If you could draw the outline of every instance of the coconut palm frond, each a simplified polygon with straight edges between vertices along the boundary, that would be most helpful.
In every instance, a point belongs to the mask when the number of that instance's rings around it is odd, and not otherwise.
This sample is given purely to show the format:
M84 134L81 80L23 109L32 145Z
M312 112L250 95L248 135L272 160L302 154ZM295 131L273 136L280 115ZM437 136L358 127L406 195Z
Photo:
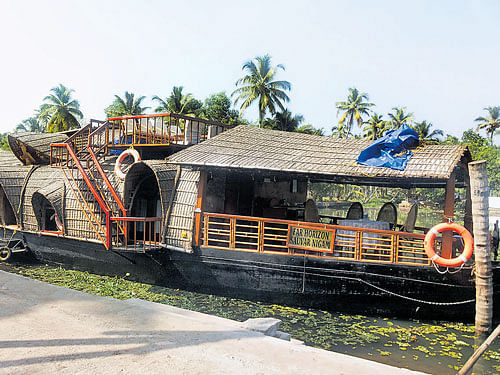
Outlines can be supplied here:
M291 84L287 81L273 81L278 70L285 70L284 66L280 64L272 67L270 55L264 55L255 58L244 63L242 69L247 74L236 81L237 88L232 92L231 96L234 100L235 105L242 101L240 108L240 116L254 101L258 100L259 116L259 126L263 126L265 112L276 113L276 107L279 107L281 111L285 110L283 103L289 101L289 97L285 92L291 90Z

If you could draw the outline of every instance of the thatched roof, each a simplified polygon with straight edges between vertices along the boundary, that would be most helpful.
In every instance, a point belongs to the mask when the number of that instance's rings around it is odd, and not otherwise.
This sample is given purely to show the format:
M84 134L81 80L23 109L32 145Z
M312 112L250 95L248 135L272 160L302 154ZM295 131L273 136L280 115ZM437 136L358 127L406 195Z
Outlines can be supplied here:
M404 171L363 166L356 163L356 159L360 152L372 143L370 141L355 139L341 139L297 133L276 131L247 126L239 126L202 143L181 151L169 157L166 163L197 166L273 171L313 175L327 179L337 176L346 179L353 178L357 180L368 179L375 182L384 180L397 181L402 185L408 184L402 180L446 180L462 158L468 159L470 156L465 146L455 145L429 145L415 150Z
M3 150L0 150L0 185L4 190L8 199L13 207L16 217L17 223L21 222L20 206L21 198L21 194L27 178L36 166L23 166L21 162L16 158L12 152Z
M70 133L66 132L54 133L43 133L21 132L17 133L9 134L8 137L9 144L14 155L25 165L44 164L48 164L50 160L50 143L62 143L68 138Z

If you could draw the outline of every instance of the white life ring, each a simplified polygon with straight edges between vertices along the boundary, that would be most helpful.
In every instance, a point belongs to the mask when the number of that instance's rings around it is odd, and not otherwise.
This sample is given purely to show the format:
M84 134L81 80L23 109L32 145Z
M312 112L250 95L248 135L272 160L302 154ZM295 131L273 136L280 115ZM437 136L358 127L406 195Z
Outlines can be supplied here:
M141 159L139 154L137 150L133 149L127 149L120 154L115 163L114 172L119 179L124 180L126 175L121 169L121 167L122 163L127 156L132 156L134 159L134 163L140 161Z

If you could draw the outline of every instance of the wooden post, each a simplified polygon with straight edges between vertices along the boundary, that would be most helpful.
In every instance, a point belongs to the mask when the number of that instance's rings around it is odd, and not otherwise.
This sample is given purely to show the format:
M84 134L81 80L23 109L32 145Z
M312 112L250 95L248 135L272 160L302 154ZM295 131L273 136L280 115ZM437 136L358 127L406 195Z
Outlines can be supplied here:
M493 305L493 294L492 271L490 246L488 202L489 192L486 165L486 161L483 160L469 163L472 207L475 263L476 304L475 327L476 334L484 333L490 331L492 325Z
M205 188L207 181L207 173L204 169L200 171L199 180L198 195L196 203L195 214L195 222L194 245L196 246L200 246L201 223L202 215L202 211L203 199L205 192Z
M449 218L453 219L454 213L455 189L455 172L452 172L447 182L445 196L444 216L447 222ZM441 256L446 259L450 259L453 257L452 250L453 234L450 230L443 233Z
M474 365L497 337L500 335L500 325L498 325L494 331L490 335L475 351L471 357L467 361L459 371L457 375L467 375Z

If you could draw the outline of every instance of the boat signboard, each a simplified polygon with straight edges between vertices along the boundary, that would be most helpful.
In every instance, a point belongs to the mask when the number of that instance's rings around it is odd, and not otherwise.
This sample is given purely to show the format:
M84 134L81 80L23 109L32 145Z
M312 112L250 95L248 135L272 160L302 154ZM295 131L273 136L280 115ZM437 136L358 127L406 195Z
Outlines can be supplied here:
M295 225L291 224L289 227L288 243L288 247L315 251L332 253L334 244L335 230L321 229L313 227L308 227L301 225Z

